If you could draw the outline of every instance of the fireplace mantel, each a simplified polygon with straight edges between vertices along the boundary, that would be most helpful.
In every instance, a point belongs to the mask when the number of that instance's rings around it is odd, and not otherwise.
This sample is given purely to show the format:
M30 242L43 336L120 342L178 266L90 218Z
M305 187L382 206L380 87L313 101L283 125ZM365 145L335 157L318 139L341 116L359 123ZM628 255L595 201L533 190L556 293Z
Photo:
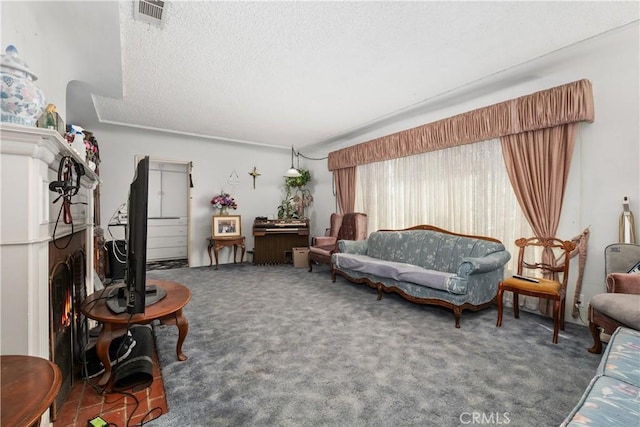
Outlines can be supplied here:
M56 131L3 123L0 127L0 291L0 354L16 354L36 356L50 359L49 340L49 247L61 201L53 204L58 195L49 190L49 183L57 179L59 161L64 156L72 156L76 161L84 163ZM80 190L73 200L87 203L73 206L73 232L85 231L85 246L87 254L93 254L93 191L99 183L99 177L85 165L86 175L82 177ZM93 256L86 256L87 294L93 292ZM55 232L57 238L67 236L72 232L72 228L61 221Z

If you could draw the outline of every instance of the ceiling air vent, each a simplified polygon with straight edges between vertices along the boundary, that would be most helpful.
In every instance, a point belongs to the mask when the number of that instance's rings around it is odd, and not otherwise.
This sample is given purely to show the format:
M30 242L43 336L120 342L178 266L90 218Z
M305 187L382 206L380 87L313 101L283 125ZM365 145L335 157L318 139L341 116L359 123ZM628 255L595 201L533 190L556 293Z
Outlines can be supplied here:
M165 17L168 2L156 0L136 0L134 3L134 18L137 20L149 23L158 27L162 28L164 22L163 18Z

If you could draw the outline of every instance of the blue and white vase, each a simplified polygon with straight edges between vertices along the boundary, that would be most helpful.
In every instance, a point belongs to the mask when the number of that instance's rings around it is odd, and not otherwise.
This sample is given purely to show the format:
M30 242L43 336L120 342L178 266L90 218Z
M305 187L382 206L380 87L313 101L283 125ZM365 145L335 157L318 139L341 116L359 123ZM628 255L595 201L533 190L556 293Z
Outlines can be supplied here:
M0 71L1 79L1 122L12 123L28 126L35 126L38 119L45 110L45 101L44 92L33 83L38 78L29 69L26 63L19 59L17 55L17 50L13 45L9 45L6 49L5 54L2 54Z

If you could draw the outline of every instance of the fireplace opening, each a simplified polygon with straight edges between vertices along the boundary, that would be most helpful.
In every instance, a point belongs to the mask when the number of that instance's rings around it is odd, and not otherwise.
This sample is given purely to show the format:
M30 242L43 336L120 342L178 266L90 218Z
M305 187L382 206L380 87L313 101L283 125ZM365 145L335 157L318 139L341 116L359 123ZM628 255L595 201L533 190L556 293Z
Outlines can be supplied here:
M83 361L82 356L88 345L89 338L88 325L88 320L81 311L81 305L87 296L85 275L86 263L86 256L84 251L80 249L71 254L68 259L68 263L71 269L73 285L71 298L72 306L71 305L72 312L73 352L75 365L79 367Z
M74 359L72 345L73 338L72 323L72 274L66 259L55 264L50 275L50 347L51 359L59 368L61 372L62 382L60 390L52 406L52 420L56 418L57 412L64 402L73 384L73 363Z
M81 231L73 235L68 245L57 245L50 243L50 252L49 301L50 359L60 368L62 379L61 388L51 408L51 415L52 421L56 419L58 411L66 399L75 379L80 374L82 358L88 342L88 321L81 311L81 304L87 296L86 283L86 255L83 248L85 232Z

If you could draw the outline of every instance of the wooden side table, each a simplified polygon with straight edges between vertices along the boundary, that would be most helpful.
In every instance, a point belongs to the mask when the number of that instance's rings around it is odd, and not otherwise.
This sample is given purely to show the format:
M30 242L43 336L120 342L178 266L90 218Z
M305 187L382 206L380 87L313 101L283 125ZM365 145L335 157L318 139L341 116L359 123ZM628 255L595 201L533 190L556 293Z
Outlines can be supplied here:
M147 324L157 320L166 325L176 325L179 332L176 349L177 359L183 361L188 358L182 351L182 345L188 332L188 322L183 313L183 308L191 300L191 291L183 285L175 282L160 280L147 280L147 285L154 285L167 291L166 297L154 304L145 307L145 313L132 315L127 313L115 314L107 308L105 294L115 287L109 287L93 293L82 304L82 312L88 317L102 323L103 326L96 343L96 353L106 370L97 384L108 389L110 385L112 366L108 351L112 340L124 335L131 324Z
M48 360L39 357L22 355L1 355L0 360L1 371L0 376L0 403L1 407L0 416L0 425L5 426L25 427L39 426L41 415L50 407L60 389L62 380L59 367Z
M210 265L211 267L213 262L211 252L213 246L216 265L214 269L218 270L218 252L220 248L225 247L229 247L233 246L233 253L234 265L236 262L237 247L240 246L241 248L241 256L240 263L242 263L244 258L245 250L245 236L227 236L223 237L208 237L208 245L207 249L210 260Z

